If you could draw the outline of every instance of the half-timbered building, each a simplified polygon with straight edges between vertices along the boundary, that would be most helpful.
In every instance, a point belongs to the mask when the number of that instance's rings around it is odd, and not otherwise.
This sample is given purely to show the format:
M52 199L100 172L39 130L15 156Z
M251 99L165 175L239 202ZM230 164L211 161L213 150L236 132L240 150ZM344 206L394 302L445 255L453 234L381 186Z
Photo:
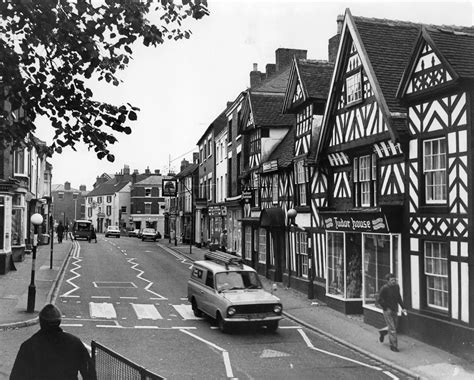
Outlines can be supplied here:
M288 236L289 248L288 270L286 274L288 278L293 277L292 286L308 292L308 297L313 298L314 292L313 279L317 278L317 294L324 296L324 263L321 259L324 255L317 256L318 260L314 260L313 251L324 252L324 230L316 218L318 212L312 212L311 206L315 207L311 195L314 189L310 187L312 176L315 172L309 165L309 160L317 142L324 111L334 64L328 61L300 60L295 58L291 68L282 112L295 115L296 125L293 131L294 137L294 144L292 148L293 160L290 179L291 183L292 201L291 207L297 212L291 223ZM282 181L286 180L285 176L281 176ZM283 182L280 187L285 187Z
M425 26L420 33L399 88L398 96L408 108L409 141L406 190L408 197L407 212L405 218L407 241L404 265L407 269L406 286L406 295L410 308L409 330L419 338L451 350L457 347L472 347L474 340L474 279L472 246L473 242L473 193L468 190L473 188L473 155L474 149L472 132L474 111L473 103L474 89L474 28L453 28Z
M314 176L314 203L321 205L317 209L326 230L326 250L317 253L326 264L326 300L329 306L347 313L364 313L365 321L380 326L383 322L381 311L376 304L377 293L384 283L384 276L390 272L395 273L404 292L404 280L408 275L402 255L402 222L405 198L405 158L407 153L406 142L406 112L396 98L397 87L420 27L412 23L354 17L348 9L345 15L337 57L316 156L318 161L317 172Z

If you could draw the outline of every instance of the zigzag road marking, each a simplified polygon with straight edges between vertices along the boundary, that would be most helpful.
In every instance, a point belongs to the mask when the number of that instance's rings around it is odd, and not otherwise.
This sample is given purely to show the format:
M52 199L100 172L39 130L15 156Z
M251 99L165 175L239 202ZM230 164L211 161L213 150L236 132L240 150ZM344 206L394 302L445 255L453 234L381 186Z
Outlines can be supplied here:
M79 269L82 267L79 263L83 260L80 258L80 245L76 242L74 242L74 251L72 255L72 260L74 260L75 261L71 264L75 266L75 267L71 269L70 268L70 272L74 274L74 276L65 281L70 284L73 288L67 292L61 295L60 297L80 297L77 295L71 295L71 293L75 292L80 287L73 283L74 282L72 281L81 276L82 275L78 273L75 271Z
M144 290L158 297L158 299L163 300L167 300L167 298L157 293L150 290L149 289L153 284L154 283L142 277L142 275L144 271L138 268L137 268L139 264L135 262L136 258L127 259L127 260L130 264L134 264L130 267L140 273L136 276L136 277L148 283L149 284L145 286Z

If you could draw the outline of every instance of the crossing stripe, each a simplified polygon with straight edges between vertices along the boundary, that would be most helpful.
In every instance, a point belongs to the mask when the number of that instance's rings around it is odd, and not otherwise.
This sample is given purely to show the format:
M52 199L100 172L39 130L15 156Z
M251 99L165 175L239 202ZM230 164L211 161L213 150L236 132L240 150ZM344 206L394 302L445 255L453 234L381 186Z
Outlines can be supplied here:
M138 319L151 319L153 320L164 319L153 304L133 304L132 302L132 306L136 314Z
M184 320L198 320L202 319L195 316L190 305L186 304L182 304L180 305L172 305L181 316Z
M114 307L113 304L109 303L101 303L89 302L89 309L91 318L99 318L112 319L117 318L116 312Z

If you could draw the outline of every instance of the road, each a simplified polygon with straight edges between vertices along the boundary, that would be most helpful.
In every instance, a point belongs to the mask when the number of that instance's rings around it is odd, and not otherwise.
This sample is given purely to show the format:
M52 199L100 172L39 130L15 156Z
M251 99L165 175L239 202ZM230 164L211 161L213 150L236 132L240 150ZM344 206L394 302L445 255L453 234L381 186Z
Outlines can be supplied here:
M191 261L158 243L141 241L136 238L105 238L99 235L97 244L83 241L76 243L63 280L56 303L63 313L62 328L78 336L88 345L93 340L102 344L142 366L169 379L382 379L404 378L401 374L360 354L287 320L282 321L276 333L267 332L264 328L258 329L241 328L225 335L219 331L212 320L195 318L186 297L187 283ZM7 364L3 363L2 368L5 373L12 364L20 343L37 330L38 326L2 332L2 340L9 348L6 358Z

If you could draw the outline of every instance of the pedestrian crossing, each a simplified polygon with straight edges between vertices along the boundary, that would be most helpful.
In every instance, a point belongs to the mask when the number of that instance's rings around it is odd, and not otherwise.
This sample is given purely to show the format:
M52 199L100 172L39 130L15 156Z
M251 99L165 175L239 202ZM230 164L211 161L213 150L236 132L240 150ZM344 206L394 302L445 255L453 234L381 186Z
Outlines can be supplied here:
M64 317L72 319L95 320L107 320L111 321L116 320L147 320L151 321L170 320L199 320L202 319L194 316L191 305L187 304L151 303L147 303L133 302L133 299L128 302L105 302L94 297L87 305L87 310L83 302L78 301L68 300L63 300L64 305L63 309Z

